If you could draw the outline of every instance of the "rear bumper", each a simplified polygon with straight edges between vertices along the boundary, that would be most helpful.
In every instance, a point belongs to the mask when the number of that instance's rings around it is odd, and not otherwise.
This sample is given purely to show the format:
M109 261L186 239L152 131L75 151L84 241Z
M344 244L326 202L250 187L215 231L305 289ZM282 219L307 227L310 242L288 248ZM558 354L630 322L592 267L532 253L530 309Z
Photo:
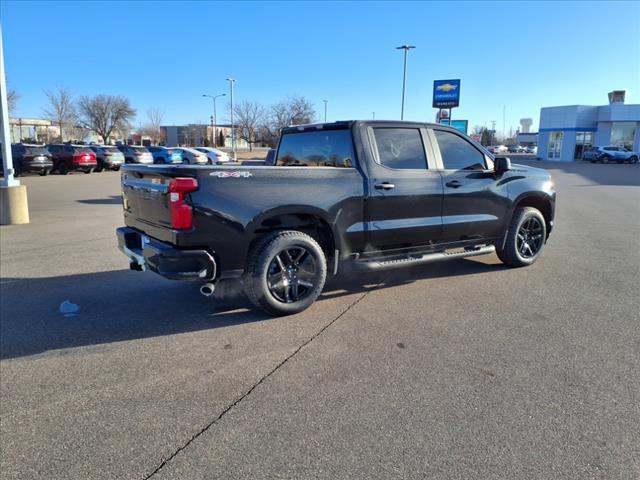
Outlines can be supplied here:
M169 244L150 238L139 231L128 227L121 227L116 230L118 241L118 248L129 258L131 268L137 270L150 270L166 278L176 280L207 281L213 280L216 275L216 264L212 255L205 250L180 250Z

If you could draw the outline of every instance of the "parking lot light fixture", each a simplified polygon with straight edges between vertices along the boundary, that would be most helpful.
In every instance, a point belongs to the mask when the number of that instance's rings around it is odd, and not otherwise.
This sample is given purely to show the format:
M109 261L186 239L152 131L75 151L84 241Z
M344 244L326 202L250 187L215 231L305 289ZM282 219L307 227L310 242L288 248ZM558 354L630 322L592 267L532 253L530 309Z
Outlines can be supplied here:
M213 139L211 144L215 149L217 146L217 126L216 103L216 99L219 97L226 96L226 93L222 93L217 95L212 95L204 94L201 96L211 98L213 101Z
M404 114L404 105L406 85L406 81L407 59L407 54L409 50L417 48L414 46L406 44L395 48L399 50L404 50L404 55L403 78L402 94L401 115L401 120L403 120Z

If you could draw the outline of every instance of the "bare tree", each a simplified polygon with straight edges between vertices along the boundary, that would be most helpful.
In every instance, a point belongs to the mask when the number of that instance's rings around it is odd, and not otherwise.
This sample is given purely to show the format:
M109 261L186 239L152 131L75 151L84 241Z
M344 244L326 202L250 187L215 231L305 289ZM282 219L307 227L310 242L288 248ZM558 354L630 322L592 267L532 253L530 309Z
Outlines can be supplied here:
M271 106L267 121L264 126L265 139L273 146L279 137L281 128L291 125L298 125L313 122L315 118L315 110L311 102L301 96L289 97Z
M80 122L88 128L94 131L102 138L104 143L108 144L111 136L114 131L121 131L127 128L135 117L136 111L131 105L129 100L126 97L102 94L92 97L84 96L80 98L78 103L79 117Z
M149 136L151 140L153 145L157 145L160 140L161 136L161 132L160 128L163 121L164 112L156 108L152 108L147 110L148 123L143 126L142 132L144 135Z
M8 110L10 114L13 113L16 107L19 96L15 90L8 90L7 95Z
M234 109L234 113L236 117L236 127L239 137L247 142L251 151L254 143L257 141L257 136L260 126L263 124L265 116L265 109L258 103L254 101L243 101L236 105Z
M51 122L56 124L60 129L60 141L64 142L64 130L72 127L76 121L76 111L72 94L66 87L58 87L55 91L47 90L43 90L48 99L49 104L47 108L43 109L44 114Z

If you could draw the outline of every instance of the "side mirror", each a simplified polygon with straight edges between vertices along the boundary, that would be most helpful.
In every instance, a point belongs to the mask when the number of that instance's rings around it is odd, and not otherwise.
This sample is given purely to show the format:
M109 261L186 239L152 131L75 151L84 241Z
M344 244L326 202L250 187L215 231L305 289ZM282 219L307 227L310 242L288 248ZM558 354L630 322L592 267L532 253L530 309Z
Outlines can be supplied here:
M499 157L495 157L494 162L494 171L497 173L503 173L510 170L511 168L511 162L509 157L501 156Z

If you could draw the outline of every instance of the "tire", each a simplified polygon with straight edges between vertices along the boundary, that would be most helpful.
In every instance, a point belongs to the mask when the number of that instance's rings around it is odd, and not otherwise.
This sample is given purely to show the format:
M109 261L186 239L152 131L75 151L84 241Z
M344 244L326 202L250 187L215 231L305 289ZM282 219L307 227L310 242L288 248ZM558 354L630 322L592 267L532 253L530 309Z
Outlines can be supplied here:
M58 167L58 173L61 175L67 175L69 172L66 167L63 163L60 163Z
M604 165L605 164L609 162L609 160L607 156L603 156L602 158L601 156L601 161Z
M327 273L326 259L323 250L312 237L299 231L290 230L271 233L262 238L251 250L243 283L247 297L258 308L271 315L280 316L298 313L309 307L319 296L325 284Z
M46 169L45 169L40 172L39 173L40 176L47 176L50 172L50 170Z
M516 210L512 219L504 246L496 250L497 255L504 264L515 267L527 266L533 264L541 254L544 248L546 240L546 225L545 220L540 211L532 207L519 207Z
M87 174L91 174L94 170L94 168L91 168L87 170L84 170L84 173Z
M117 166L113 168L114 173L115 172L118 172L120 170L120 166Z
M633 156L629 159L630 163L634 164L638 162L638 158L637 156Z

